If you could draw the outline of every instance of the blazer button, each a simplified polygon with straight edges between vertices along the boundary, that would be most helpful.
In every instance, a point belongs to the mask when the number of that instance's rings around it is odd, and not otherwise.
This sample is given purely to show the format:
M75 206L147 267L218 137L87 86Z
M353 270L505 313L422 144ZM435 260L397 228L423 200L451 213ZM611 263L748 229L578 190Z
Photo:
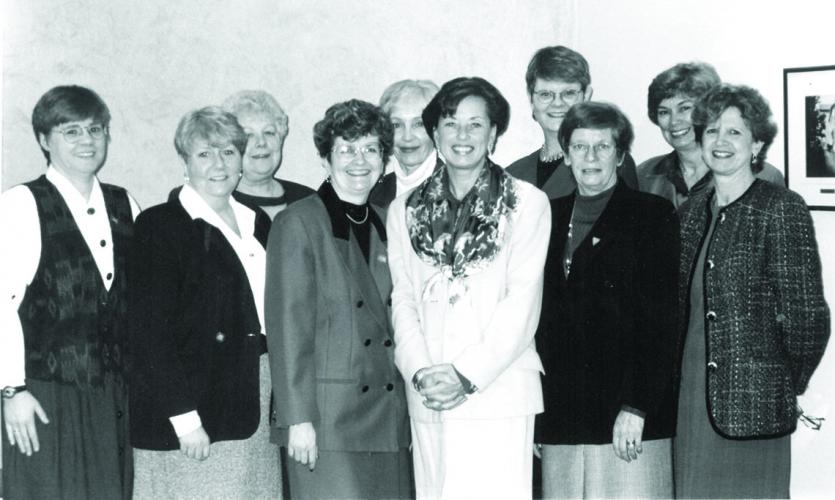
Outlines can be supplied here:
M393 343L391 339L386 339L383 343L384 346L387 347L391 347Z
M392 305L392 301L391 297L388 297L387 301L387 305L390 306Z
M364 303L363 300L359 300L356 304L357 309L362 307Z
M707 368L711 371L715 371L718 367L717 363L713 361L709 361L707 364Z
M715 266L715 264L713 260L708 258L707 263L709 269L713 269Z
M713 321L715 320L717 316L715 312L715 311L710 310L712 311L708 311L705 316L709 321Z
M371 339L367 339L364 341L364 345L366 346L370 346L372 342Z
M363 385L361 389L362 392L364 393L368 392L369 388L369 386L367 385Z
M394 389L394 385L392 383L388 383L386 386L386 390L390 392L391 391Z
M225 334L222 332L217 332L215 339L218 343L221 343L225 341Z
M116 415L117 418L122 418L123 414L124 413L120 410L117 410Z

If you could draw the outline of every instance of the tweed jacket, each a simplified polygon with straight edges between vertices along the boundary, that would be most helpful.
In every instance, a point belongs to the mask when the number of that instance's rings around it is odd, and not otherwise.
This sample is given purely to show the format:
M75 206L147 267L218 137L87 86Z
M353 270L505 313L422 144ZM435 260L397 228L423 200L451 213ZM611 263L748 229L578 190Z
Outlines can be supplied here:
M135 243L129 262L129 346L133 361L130 376L131 444L136 447L153 450L176 450L180 445L169 418L197 409L204 428L212 442L249 438L257 428L260 416L259 397L259 357L261 353L261 328L253 295L246 273L236 253L220 230L200 218L193 220L176 196L164 204L149 208L140 214L135 223ZM267 242L257 234L266 234L265 228L258 228L257 217L254 233L262 245Z
M294 203L276 216L268 240L265 303L265 319L276 414L276 428L272 438L284 446L290 425L312 421L316 434L317 447L322 450L360 452L394 452L409 445L408 421L403 381L395 367L390 311L391 280L386 255L386 232L380 216L372 209L369 213L371 223L370 262L366 261L332 186L325 182L316 193Z
M677 214L671 204L659 197L633 190L618 182L604 210L573 255L570 275L566 278L563 269L563 257L576 196L563 197L551 201L553 224L546 262L542 313L536 336L537 347L544 364L543 390L546 412L537 416L536 440L545 444L611 444L615 419L624 406L637 410L645 417L643 440L672 438L676 427L677 335L677 309L679 234Z
M638 190L662 196L671 202L678 210L688 198L704 190L710 189L713 185L712 173L708 172L704 177L695 184L689 190L685 191L686 186L682 177L677 153L673 151L667 154L651 158L638 165L637 172ZM772 165L765 162L761 171L757 173L755 177L771 182L778 186L785 187L785 181L781 172Z
M507 171L513 176L534 185L544 192L550 200L572 194L576 187L576 182L569 167L561 159L556 170L541 186L537 186L537 168L539 156L539 149L532 153L514 162L507 167ZM629 188L638 189L635 163L631 155L627 154L622 165L618 169L618 175Z
M820 261L812 220L801 196L758 178L742 196L718 212L718 220L707 251L704 269L704 297L707 376L706 384L708 411L714 430L724 437L737 439L778 436L790 433L797 427L796 396L804 392L810 378L821 359L830 333L829 310L823 296ZM690 285L695 262L710 224L710 205L714 188L689 199L680 209L682 250L680 264L680 349L688 326Z

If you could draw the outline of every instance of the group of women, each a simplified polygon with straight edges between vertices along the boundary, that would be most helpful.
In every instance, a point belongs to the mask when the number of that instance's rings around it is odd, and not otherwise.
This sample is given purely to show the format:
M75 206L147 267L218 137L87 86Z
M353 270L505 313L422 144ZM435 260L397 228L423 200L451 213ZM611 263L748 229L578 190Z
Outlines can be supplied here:
M531 60L526 77L533 117L543 129L544 147L503 170L489 158L509 122L510 106L496 87L478 76L452 79L439 88L431 82L408 80L389 86L378 105L355 99L332 105L314 128L313 141L328 178L315 190L276 178L289 120L271 95L240 91L221 105L188 112L178 124L173 143L182 160L184 183L162 204L140 212L126 191L97 181L109 145L109 110L98 95L82 86L56 87L43 96L33 112L33 129L48 163L47 174L0 197L0 231L22 235L3 254L3 333L12 363L3 370L4 484L7 498L84 497L383 498L530 498L534 455L542 459L542 494L546 497L784 497L789 495L790 437L798 418L796 405L823 353L830 329L812 220L803 202L764 159L777 130L766 101L752 88L722 84L711 66L699 63L679 64L659 74L649 87L648 113L674 151L636 166L630 157L633 127L617 106L593 101L588 64L579 53L561 46L542 48Z

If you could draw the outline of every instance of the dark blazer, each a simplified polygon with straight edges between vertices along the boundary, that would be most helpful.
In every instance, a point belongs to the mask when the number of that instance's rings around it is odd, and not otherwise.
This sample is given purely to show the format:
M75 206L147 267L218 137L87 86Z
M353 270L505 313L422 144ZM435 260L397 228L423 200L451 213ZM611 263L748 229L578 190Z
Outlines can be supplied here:
M546 193L551 200L572 194L577 186L569 165L560 160L557 168L542 186L537 185L537 168L540 150L538 150L514 162L507 167L507 171L516 178L531 183ZM635 163L631 155L627 154L622 165L618 169L618 176L629 188L638 189L638 182Z
M619 182L603 212L573 255L571 274L565 279L562 263L574 201L574 195L551 200L552 232L546 263L542 314L536 335L537 349L544 364L543 389L546 412L536 417L536 441L547 444L610 444L616 415L626 406L645 415L644 440L672 437L675 431L677 402L674 382L677 378L676 294L679 247L677 214L671 204L659 197L635 191Z
M268 241L265 314L278 428L283 429L274 436L282 444L286 444L286 428L295 423L313 422L319 449L334 451L395 451L409 445L408 423L403 381L395 367L390 311L391 280L387 263L385 229L382 221L373 210L368 214L372 222L369 264L365 259L341 207L341 203L330 184L324 183L316 195L298 201L276 216Z
M820 262L812 219L802 198L793 192L758 178L741 197L720 210L704 266L704 300L707 367L706 395L709 415L716 433L729 438L768 437L789 434L797 425L796 396L804 392L811 376L821 359L830 334L830 315L823 294ZM710 224L710 204L714 189L690 198L681 208L680 317L681 346L688 327L690 285L695 262Z
M393 201L396 196L396 175L394 172L390 172L382 177L381 182L374 187L369 196L368 202L382 208L387 208L389 204Z
M254 300L245 271L232 247L218 229L201 219L193 220L177 198L142 212L136 220L134 245L129 266L129 343L132 361L130 401L131 421L131 442L134 447L155 450L179 449L179 442L168 417L197 410L211 442L248 438L256 429L260 418L259 397L259 357L262 351L261 329Z

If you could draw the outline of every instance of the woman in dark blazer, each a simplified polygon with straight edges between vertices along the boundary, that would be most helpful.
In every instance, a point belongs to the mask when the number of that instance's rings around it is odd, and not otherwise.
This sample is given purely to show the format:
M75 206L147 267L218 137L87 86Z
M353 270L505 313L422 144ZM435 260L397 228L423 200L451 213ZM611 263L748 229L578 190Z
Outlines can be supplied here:
M634 191L617 178L616 169L623 162L633 137L630 122L614 105L588 102L572 106L560 127L559 138L577 183L576 193L552 201L553 228L546 262L543 307L536 339L545 370L543 385L545 412L537 417L536 442L542 445L543 497L672 497L671 439L675 428L675 344L678 236L677 218L673 206L662 198Z
M270 383L263 323L263 294L266 228L256 226L256 213L234 200L231 195L241 175L241 156L247 137L232 115L211 106L185 114L178 127L174 143L185 164L185 186L166 203L148 209L137 219L135 243L130 269L130 343L132 358L131 417L131 441L135 449L135 498L204 497L241 498L279 497L281 491L278 448L269 442L269 415Z
M794 192L754 177L777 131L767 102L751 87L723 85L708 92L692 111L695 131L703 157L713 175L715 187L692 197L681 209L680 322L683 355L675 455L676 496L682 498L789 498L791 465L791 433L796 429L798 415L796 396L803 393L824 352L830 332L829 308L824 300L820 262L812 218L802 198Z
M267 249L266 319L277 414L277 439L287 451L289 494L295 498L397 498L411 495L411 466L408 453L408 424L403 382L394 365L394 348L389 314L391 283L386 256L386 233L382 217L366 201L392 151L393 136L392 125L378 107L364 101L352 100L332 105L314 128L314 142L329 177L314 195L297 202L275 217Z

